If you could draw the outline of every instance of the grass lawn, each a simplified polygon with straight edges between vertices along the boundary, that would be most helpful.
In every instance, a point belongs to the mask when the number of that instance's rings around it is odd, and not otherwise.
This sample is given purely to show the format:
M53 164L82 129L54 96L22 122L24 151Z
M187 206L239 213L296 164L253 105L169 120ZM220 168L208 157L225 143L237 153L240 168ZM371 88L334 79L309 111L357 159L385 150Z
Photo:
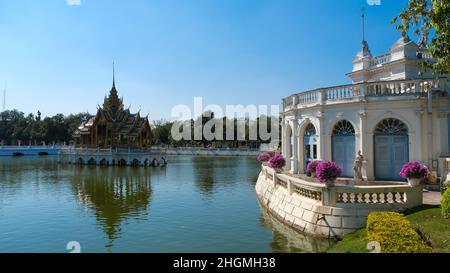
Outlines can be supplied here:
M424 237L430 242L435 252L445 252L450 253L450 219L443 219L441 215L441 210L439 206L428 206L424 205L413 210L405 213L406 217L411 221L413 225L421 234Z
M450 253L450 219L443 219L441 216L441 211L439 206L434 206L424 205L404 213L407 218L411 221L413 225L431 245L435 252L443 252ZM366 233L365 229L360 229L354 233L344 236L343 240L339 242L329 249L328 252L333 253L365 253L369 252L366 248L368 241L366 238Z
M368 241L366 238L367 234L365 229L360 229L354 233L344 236L343 240L338 242L330 248L327 252L330 253L368 253L367 247Z

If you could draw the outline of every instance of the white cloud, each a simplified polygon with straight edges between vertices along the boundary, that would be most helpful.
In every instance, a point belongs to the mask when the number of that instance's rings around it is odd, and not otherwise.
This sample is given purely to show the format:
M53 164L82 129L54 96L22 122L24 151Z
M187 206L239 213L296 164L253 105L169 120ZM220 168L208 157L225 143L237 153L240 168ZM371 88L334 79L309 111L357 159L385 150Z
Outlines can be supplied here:
M66 0L67 5L72 6L80 6L81 4L81 0Z

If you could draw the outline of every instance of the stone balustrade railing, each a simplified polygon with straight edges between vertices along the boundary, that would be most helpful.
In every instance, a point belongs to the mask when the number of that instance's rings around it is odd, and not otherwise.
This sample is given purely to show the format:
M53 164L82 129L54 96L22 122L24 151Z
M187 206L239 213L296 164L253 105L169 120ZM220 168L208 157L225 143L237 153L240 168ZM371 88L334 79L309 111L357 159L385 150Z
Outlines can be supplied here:
M374 57L370 62L369 66L372 67L373 67L386 63L390 62L392 60L392 56L389 52L388 54L386 54Z
M318 89L295 94L283 99L283 108L285 112L299 107L340 103L345 103L353 101L361 101L375 99L380 99L395 96L406 96L425 97L431 89L445 91L444 95L448 96L449 87L447 78L435 78L432 79L398 80L387 81L369 82L356 84L344 85Z
M422 187L413 187L405 183L396 183L392 185L336 185L328 188L325 184L317 182L308 182L290 175L289 174L277 173L271 168L267 166L262 166L262 170L263 174L267 180L273 182L274 187L281 187L286 189L290 195L297 194L314 202L319 202L321 206L338 207L355 206L363 208L381 208L397 206L407 208L411 208L421 204L422 200Z

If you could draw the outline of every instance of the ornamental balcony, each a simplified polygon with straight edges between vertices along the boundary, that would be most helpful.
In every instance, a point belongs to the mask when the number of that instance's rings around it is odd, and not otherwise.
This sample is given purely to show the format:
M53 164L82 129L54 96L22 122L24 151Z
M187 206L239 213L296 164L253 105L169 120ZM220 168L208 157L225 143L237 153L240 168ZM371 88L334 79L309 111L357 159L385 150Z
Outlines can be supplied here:
M283 99L283 112L293 110L298 108L311 107L318 105L323 105L358 102L399 99L426 98L430 92L435 97L446 97L450 96L448 78L446 77L440 77L440 78L401 80L378 81L336 86L316 89L295 94Z

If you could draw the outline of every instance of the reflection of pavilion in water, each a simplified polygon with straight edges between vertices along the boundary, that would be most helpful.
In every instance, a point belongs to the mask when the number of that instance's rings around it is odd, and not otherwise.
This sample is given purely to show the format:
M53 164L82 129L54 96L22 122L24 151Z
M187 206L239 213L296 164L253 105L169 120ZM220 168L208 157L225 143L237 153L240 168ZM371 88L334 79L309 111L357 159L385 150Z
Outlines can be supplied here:
M126 219L133 218L146 215L151 198L151 171L143 168L112 168L90 167L78 167L75 172L73 187L79 201L87 207L95 211L96 219L102 227L111 242L109 246L112 246L112 241L119 237L121 222Z
M270 214L265 208L261 207L261 213L262 211L261 220L262 224L272 230L272 238L271 247L273 251L278 252L282 252L287 253L296 252L317 253L324 252L330 248L334 243L332 240L317 238L300 233L289 227L283 224Z

